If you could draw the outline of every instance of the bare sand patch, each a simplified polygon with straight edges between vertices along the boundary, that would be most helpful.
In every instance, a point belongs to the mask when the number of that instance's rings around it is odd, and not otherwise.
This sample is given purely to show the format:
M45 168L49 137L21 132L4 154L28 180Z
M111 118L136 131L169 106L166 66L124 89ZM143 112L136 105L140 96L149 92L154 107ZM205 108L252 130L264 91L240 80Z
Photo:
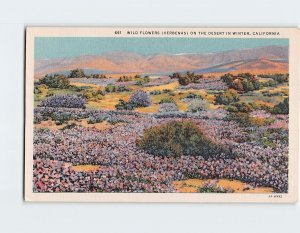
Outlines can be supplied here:
M56 125L55 121L50 120L46 121L41 121L41 123L37 124L34 125L36 129L46 128L52 130L60 130L67 126L68 125L74 124L78 126L82 126L88 128L95 128L99 130L105 130L116 127L117 126L122 124L124 123L118 123L114 125L110 124L109 122L105 121L98 123L93 124L89 124L86 119L81 119L83 120L76 121L72 120L67 123L59 125Z
M267 187L252 187L246 183L242 182L238 180L220 179L218 180L217 180L216 184L224 188L229 188L233 189L235 193L272 193L274 189ZM173 184L177 192L184 193L196 193L198 188L202 186L205 182L210 181L214 181L211 179L187 179L189 180L178 181L174 181Z
M100 170L100 166L98 165L74 165L76 166L71 166L71 168L77 172L91 172Z

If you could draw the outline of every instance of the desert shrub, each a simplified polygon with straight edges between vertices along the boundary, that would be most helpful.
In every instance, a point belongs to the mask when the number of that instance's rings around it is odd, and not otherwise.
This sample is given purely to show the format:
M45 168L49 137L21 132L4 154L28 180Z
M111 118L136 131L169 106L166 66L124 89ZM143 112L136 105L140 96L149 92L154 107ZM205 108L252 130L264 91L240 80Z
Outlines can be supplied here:
M248 113L252 111L253 109L251 105L245 102L234 102L236 103L232 103L228 108L227 106L227 111L232 112L239 112Z
M179 84L185 86L191 83L199 83L200 81L203 77L203 75L198 75L193 72L189 72L189 71L184 74L178 73L174 73L168 77L172 78L170 79L178 79Z
M71 113L69 112L65 112L63 113L60 111L56 112L55 112L51 115L51 119L54 120L56 125L61 125L68 122L68 121L73 120L73 117Z
M101 90L87 90L83 92L83 97L91 101L98 101L103 99L105 95L105 93Z
M163 113L166 112L171 112L178 111L178 107L177 104L173 103L163 103L159 105L159 112Z
M270 80L266 82L261 82L261 86L264 87L275 87L277 84L277 82L273 80Z
M149 93L151 95L158 95L162 93L160 90L154 90Z
M89 125L90 124L100 123L106 120L107 120L108 117L107 116L100 113L98 114L91 114L88 119L87 121Z
M85 99L82 98L78 96L65 94L67 95L55 95L51 96L40 102L38 106L41 107L65 108L85 108Z
M233 121L237 122L240 126L245 127L250 127L252 125L251 122L251 121L249 113L239 112L230 112L225 119L231 121Z
M132 76L128 76L124 75L120 77L119 78L117 81L118 82L124 82L133 81L134 78Z
M288 130L284 129L276 128L270 128L260 132L258 140L259 144L266 148L267 147L275 148L277 145L279 141L281 144L288 145Z
M234 89L240 92L247 92L260 89L262 87L262 83L259 82L257 78L253 74L249 73L241 73L237 75L227 74L221 76L221 80L227 84L229 88Z
M258 102L250 102L249 104L252 109L255 110L264 110L268 112L272 112L272 109L274 109L270 106L264 103Z
M162 98L159 102L159 104L168 103L172 103L177 105L175 100L173 98L169 97L164 97L166 98Z
M68 89L73 91L80 92L89 90L92 88L89 86L80 86L70 85Z
M170 93L172 91L169 89L163 89L163 91L161 92L166 93Z
M118 92L128 92L132 90L128 87L123 85L122 85L120 86L118 86L116 90Z
M272 117L268 118L262 118L250 117L250 121L251 125L256 126L266 126L272 124L275 120L276 119Z
M275 114L289 114L289 98L285 98L283 101L274 106L274 109L271 111Z
M103 74L92 74L91 73L90 78L99 79L107 79L107 76Z
M262 92L263 96L273 97L274 96L284 96L285 94L281 92L276 92L264 91Z
M129 103L130 103L136 107L146 107L151 105L151 101L149 93L145 92L141 90L138 90L131 95Z
M53 75L46 75L42 78L39 80L38 84L43 84L49 87L50 88L57 88L64 89L69 88L70 84L70 83L67 77L63 75L55 74Z
M116 86L112 84L108 84L105 88L105 91L109 93L114 92L116 92L117 87Z
M144 76L146 77L140 79L136 82L136 86L137 85L141 86L142 85L150 82L150 77L148 76Z
M43 84L39 85L35 85L34 88L34 94L41 94L47 91L48 89L47 85Z
M123 123L128 122L118 117L110 117L108 120L109 123L113 125L117 124L118 123Z
M228 105L234 102L240 101L239 100L239 95L237 91L233 89L230 89L225 92L217 95L216 96L216 103L219 104L224 105Z
M128 92L132 90L128 87L123 85L119 86L116 86L112 84L108 84L105 88L105 92L109 93L118 92Z
M233 189L229 188L224 188L221 186L212 181L207 181L209 182L206 182L201 186L197 188L197 192L200 193L233 193L234 191Z
M135 106L131 103L127 102L124 100L120 99L118 104L115 105L115 108L118 110L133 110Z
M34 113L34 117L33 122L35 124L37 124L42 123L40 122L44 120L44 116L40 113Z
M209 104L206 100L202 99L193 99L189 104L188 108L189 110L189 111L193 112L197 112L207 110L209 106Z
M247 112L230 112L226 118L226 120L232 120L237 122L240 126L245 127L255 127L266 126L272 124L275 120L275 118L273 117L265 118L261 118L250 116L252 115Z
M92 114L94 110L90 110L81 108L62 108L42 107L38 107L34 109L34 121L38 123L38 122L48 120L58 121L62 119L63 120L77 120L85 118L88 118L90 114Z
M77 69L79 68L71 70L69 76L67 77L72 78L81 78L85 77L85 73L84 73L83 69Z
M190 93L192 92L188 93L188 95L184 98L191 99L203 99L203 97L202 96L195 93Z
M270 78L277 82L277 83L281 83L279 84L286 82L290 81L289 80L289 75L288 73L286 74L277 73L273 74L262 74L258 75L259 77L264 78Z
M72 122L74 123L68 124L61 129L63 132L63 130L75 128L77 126L76 123Z
M158 156L172 156L176 157L181 155L192 156L201 156L205 158L213 157L223 155L229 155L228 151L223 147L213 142L205 136L201 130L194 122L190 121L172 121L162 125L152 127L145 130L142 138L136 141L138 147L144 150L148 153Z

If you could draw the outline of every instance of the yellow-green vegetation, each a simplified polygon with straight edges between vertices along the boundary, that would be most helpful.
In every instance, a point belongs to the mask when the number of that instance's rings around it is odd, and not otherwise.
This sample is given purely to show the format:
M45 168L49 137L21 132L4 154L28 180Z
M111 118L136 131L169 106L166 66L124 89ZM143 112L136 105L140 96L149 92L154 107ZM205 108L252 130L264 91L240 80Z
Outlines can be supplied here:
M45 84L40 84L42 85L36 85L34 88L34 106L36 107L39 102L45 98L47 94L49 89L48 88Z
M38 129L43 129L60 130L67 128L78 126L81 126L87 128L95 128L99 130L106 130L122 124L123 123L118 123L114 125L105 120L105 121L97 123L91 124L90 125L87 119L81 119L79 120L71 120L67 122L62 124L58 124L54 121L52 120L43 121L37 124L35 124L35 128Z
M221 153L229 157L234 157L234 153L230 153L228 149L214 142L207 138L199 127L192 121L184 121L180 122L176 121L172 121L162 125L154 126L145 130L143 137L136 141L137 146L151 154L164 157L165 156L174 156L174 157L182 155L182 154L187 156L194 155L200 155L206 158L216 156L216 154Z
M162 90L160 91L167 90L177 90L179 86L179 83L176 81L173 82L168 84L166 84L157 86L145 87L141 88L145 91L149 91L148 92L155 90Z
M215 109L221 106L217 105L225 105L224 108L227 108L226 105L231 105L232 101L228 96L234 98L233 102L238 102L250 104L254 108L270 110L287 98L289 93L289 89L287 80L288 76L285 74L283 81L279 75L256 77L251 74L240 74L236 76L228 74L222 76L222 79L234 88L228 91L199 89L182 89L180 84L178 78L174 78L170 83L152 86L148 86L143 83L139 85L135 83L120 85L124 82L141 80L144 77L137 75L120 75L116 76L118 85L111 84L102 86L89 83L81 83L77 79L74 83L71 78L68 79L62 75L46 76L35 84L35 91L34 102L35 106L47 97L53 95L69 94L82 96L86 99L88 108L108 110L115 110L119 100L128 102L133 93L139 90L150 94L151 102L151 106L142 107L136 106L134 111L146 113L155 113L159 111L159 105L162 99L172 98L177 106L179 111L188 111L191 101L185 101L188 95L192 94L201 96L201 99L207 101L209 109ZM244 86L240 89L233 85L236 80L241 81ZM146 76L148 81L159 78L159 76ZM257 82L265 83L272 82L272 84L260 86ZM202 77L197 81L201 81L203 77ZM279 81L274 81L279 78Z
M116 93L109 93L105 95L101 101L88 101L87 107L94 108L105 109L109 110L113 110L115 109L115 105L119 103L119 99L124 99L122 100L128 101L132 93L133 92L118 92Z

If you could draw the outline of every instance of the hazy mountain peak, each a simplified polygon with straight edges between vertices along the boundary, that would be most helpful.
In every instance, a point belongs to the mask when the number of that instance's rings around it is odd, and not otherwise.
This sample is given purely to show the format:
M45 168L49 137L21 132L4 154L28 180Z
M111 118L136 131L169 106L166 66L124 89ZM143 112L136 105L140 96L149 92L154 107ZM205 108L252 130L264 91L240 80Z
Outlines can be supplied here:
M269 46L257 48L237 50L225 51L214 53L205 54L191 53L167 54L164 53L151 55L141 55L134 52L126 51L116 51L101 55L86 55L70 58L48 59L36 61L35 66L35 73L37 77L48 73L72 69L75 68L86 68L121 73L139 72L141 73L182 71L187 70L202 70L210 67L219 66L236 62L247 62L253 60L255 60L262 65L257 64L254 66L246 65L250 70L254 67L259 68L276 66L276 61L288 61L288 46ZM282 64L277 66L283 68Z

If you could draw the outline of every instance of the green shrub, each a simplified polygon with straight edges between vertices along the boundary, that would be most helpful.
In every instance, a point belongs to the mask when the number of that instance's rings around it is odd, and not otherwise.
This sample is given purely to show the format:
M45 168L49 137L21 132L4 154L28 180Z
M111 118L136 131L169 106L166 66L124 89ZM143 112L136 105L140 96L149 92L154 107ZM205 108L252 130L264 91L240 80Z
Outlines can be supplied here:
M191 99L203 99L203 97L202 96L195 93L190 93L192 92L188 93L188 95L184 98Z
M35 85L34 88L34 94L41 94L47 92L48 88L47 85L43 84L39 85Z
M70 90L78 92L86 91L91 89L91 87L89 86L80 86L70 85L69 87L69 91Z
M61 129L61 131L74 128L77 126L75 123L70 123L72 124L68 124Z
M203 111L208 109L209 105L209 104L206 100L202 99L193 99L189 104L188 109L190 110L188 111L194 112Z
M79 68L71 70L69 76L67 77L72 78L82 78L86 76L83 70L84 69L77 69Z
M199 83L200 81L203 77L203 75L198 75L193 72L189 72L189 71L184 74L176 73L172 73L174 74L170 75L170 78L174 79L178 79L179 84L182 85L187 85L191 83Z
M257 78L253 74L249 73L241 73L237 75L227 74L226 74L221 77L221 80L225 82L228 86L228 87L236 90L240 92L247 92L260 89L262 87L262 83L259 82Z
M101 90L87 90L83 92L83 95L87 100L92 101L98 101L103 99L105 95L105 93Z
M127 102L124 100L120 99L118 104L115 105L115 108L118 110L133 110L135 106L131 103Z
M150 81L150 77L148 76L144 76L146 77L140 79L136 82L137 83L135 84L140 86L146 83L149 83Z
M118 86L116 90L118 92L128 92L132 90L128 87L123 85L122 85L120 86Z
M168 103L173 103L177 105L176 101L172 98L170 97L164 97L166 98L162 98L159 103L159 104Z
M113 117L112 117L108 119L108 122L113 125L120 123L124 123L128 122L124 120L119 118Z
M227 149L222 146L215 143L208 139L201 130L194 122L190 121L172 121L163 125L155 126L145 130L142 138L136 141L138 147L144 150L148 153L158 156L172 156L176 157L181 155L192 156L201 156L205 158L213 157L223 155L232 156Z
M197 192L200 193L233 193L234 191L233 189L229 188L224 188L221 186L220 186L212 181L211 182L207 181L209 182L206 182L201 186L197 188Z
M287 74L274 73L276 74L264 74L258 75L259 77L264 78L270 78L277 82L277 83L281 83L279 84L286 82L290 81L289 80L289 76L288 72Z
M109 93L118 92L128 92L132 90L128 87L123 85L119 86L116 86L112 84L108 84L105 88L105 92Z
M126 75L119 77L120 78L116 81L119 82L124 82L133 81L134 78L131 76L127 76Z
M162 93L160 90L154 90L150 92L150 95L158 95Z
M216 96L216 103L219 104L224 105L228 105L235 102L239 101L239 95L237 91L233 89L231 89L227 90L227 91Z
M226 118L226 120L233 121L237 122L241 127L248 127L252 126L250 117L249 113L239 112L230 112Z
M264 110L271 113L273 109L272 107L266 104L262 103L250 102L249 105L253 110Z
M251 105L247 103L243 102L234 102L236 103L232 103L228 108L227 106L227 111L232 112L242 112L247 113L252 111L253 109Z
M94 124L103 122L108 119L107 118L106 116L105 116L89 116L87 123L90 124Z
M288 130L277 128L270 128L261 132L259 136L258 141L263 147L268 147L275 148L277 145L277 141L281 141L279 142L285 145L288 145Z
M272 117L266 118L261 118L251 117L249 113L245 112L230 112L226 119L236 121L240 126L245 127L257 127L266 126L271 124L276 120Z
M111 84L109 84L105 87L105 91L109 93L114 92L116 92L117 89L115 85Z
M53 75L46 75L42 78L39 80L38 84L44 84L50 88L56 88L65 89L70 87L70 83L67 77L63 75L55 74Z
M170 93L172 91L169 89L163 89L163 93Z
M289 114L289 98L285 98L283 101L278 104L274 106L274 108L272 112L275 114Z
M99 79L107 79L107 76L103 74L92 74L91 73L90 78Z

